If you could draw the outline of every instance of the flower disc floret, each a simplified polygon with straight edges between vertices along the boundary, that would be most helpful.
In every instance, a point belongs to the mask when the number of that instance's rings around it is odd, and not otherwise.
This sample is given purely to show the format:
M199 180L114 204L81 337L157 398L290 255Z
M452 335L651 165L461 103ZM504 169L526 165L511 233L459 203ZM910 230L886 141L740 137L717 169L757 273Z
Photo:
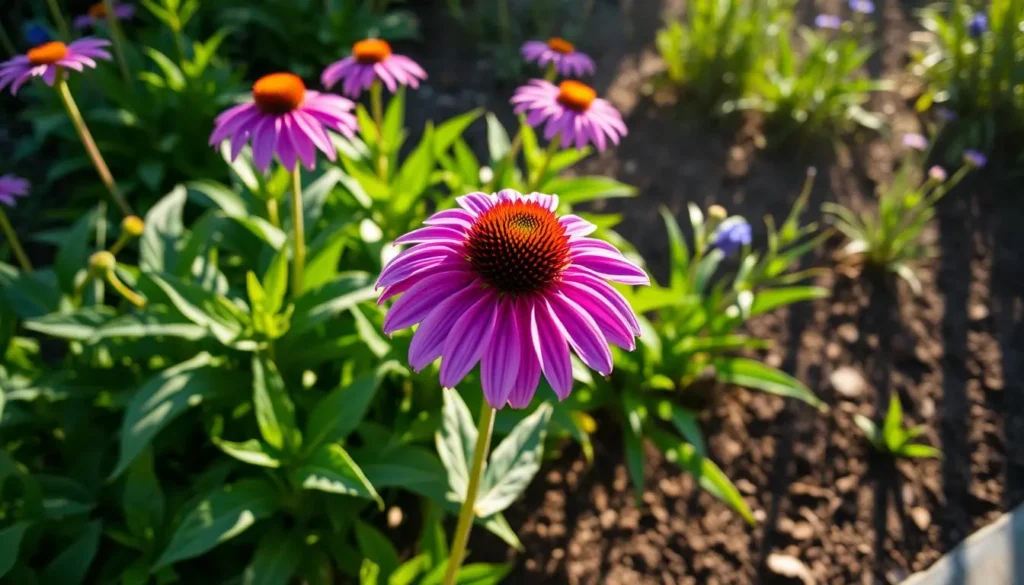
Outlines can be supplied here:
M68 54L68 47L63 42L57 41L51 41L29 50L26 55L29 62L33 65L52 65L66 58Z
M300 77L291 73L281 72L263 76L254 83L252 93L254 101L263 112L273 114L282 114L296 110L303 103L307 89Z

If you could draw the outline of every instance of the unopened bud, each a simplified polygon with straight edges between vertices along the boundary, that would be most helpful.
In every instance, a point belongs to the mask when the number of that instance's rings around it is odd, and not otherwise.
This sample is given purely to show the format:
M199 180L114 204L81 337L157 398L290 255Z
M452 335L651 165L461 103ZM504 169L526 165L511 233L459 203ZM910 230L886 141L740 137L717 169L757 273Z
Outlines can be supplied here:
M92 271L96 273L103 273L111 271L116 267L116 259L114 255L107 251L100 251L91 255L89 259L89 266Z
M145 225L143 220L139 217L134 215L129 215L122 220L121 227L123 232L134 238L140 237L143 233Z
M708 209L708 215L709 219L719 222L724 220L728 217L728 213L725 208L720 205L714 204L716 205L711 205Z

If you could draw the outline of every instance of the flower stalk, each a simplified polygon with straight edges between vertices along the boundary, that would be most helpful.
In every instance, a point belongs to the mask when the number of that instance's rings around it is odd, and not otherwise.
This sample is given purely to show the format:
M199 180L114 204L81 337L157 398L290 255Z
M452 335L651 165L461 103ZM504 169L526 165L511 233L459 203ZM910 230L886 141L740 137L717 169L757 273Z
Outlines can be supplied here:
M382 84L381 80L375 80L370 88L371 106L371 112L377 131L377 169L379 177L383 181L387 182L388 164L388 158L383 129L383 107Z
M73 98L65 80L59 72L56 85L58 93L65 108L88 155L102 181L112 198L126 216L133 214L131 208L117 186Z
M64 17L61 9L56 0L47 0L48 7L51 13L53 19L63 40L67 40L71 37L67 22Z
M277 198L269 198L266 202L268 220L275 227L280 227L279 208Z
M12 251L24 272L28 272L33 270L32 265L22 247L16 233L8 219L6 214L0 206L0 228L4 233L11 247Z
M458 571L463 563L470 533L476 513L475 506L489 451L493 430L495 411L484 399L477 426L478 435L474 450L465 499L461 507L455 534L452 541L449 558L442 585L455 585Z
M292 280L293 296L298 297L302 291L306 251L304 239L304 215L302 199L301 172L297 164L292 174L293 181L292 198L292 212L293 234L294 239Z
M103 0L105 8L105 20L107 25L117 62L125 81L130 85L132 80L131 73L127 63L123 47L124 43L123 35L116 15L113 0Z
M561 133L554 136L546 149L544 159L541 166L533 178L528 185L527 192L534 192L538 190L550 166L551 161L559 149L561 141Z

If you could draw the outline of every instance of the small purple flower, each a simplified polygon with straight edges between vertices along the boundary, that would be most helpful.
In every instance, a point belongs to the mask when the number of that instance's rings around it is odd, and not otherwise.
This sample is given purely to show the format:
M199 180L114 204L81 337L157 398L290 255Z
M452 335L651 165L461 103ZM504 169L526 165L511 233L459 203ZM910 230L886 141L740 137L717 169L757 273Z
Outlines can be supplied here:
M963 157L965 164L976 168L980 168L985 166L987 162L987 157L982 153L976 150L969 149L964 152Z
M593 60L587 55L576 50L572 43L564 39L555 37L550 39L546 42L538 41L528 41L521 47L521 53L524 59L530 62L534 62L541 66L553 65L557 73L563 76L573 76L592 75L596 68Z
M593 144L599 152L604 151L609 141L617 145L621 137L627 135L627 129L618 110L607 101L597 97L596 90L576 80L566 80L557 86L544 80L531 80L528 84L518 88L511 100L516 114L527 114L526 122L533 127L544 126L544 137L549 140L560 135L561 144L566 147L573 145L580 151L589 144Z
M928 174L929 178L937 182L945 182L947 178L947 173L944 168L938 166L934 166L929 169Z
M34 77L42 77L45 83L52 86L56 82L58 70L74 70L80 72L87 68L96 68L96 59L110 60L111 56L104 48L110 45L110 41L86 37L72 42L66 45L59 41L52 41L35 47L23 55L18 55L0 64L0 92L9 85L12 94L16 94L22 85Z
M399 85L418 88L419 82L427 78L426 72L414 61L406 56L394 54L389 44L385 40L375 38L358 41L353 46L352 55L328 66L322 73L321 82L329 89L341 80L343 93L353 98L358 97L362 91L369 89L378 78L392 94L397 90Z
M926 137L917 133L908 133L903 136L902 142L905 147L921 152L925 151L928 147L929 143Z
M14 207L16 202L15 197L22 197L27 196L30 185L27 180L11 174L0 176L0 203L4 204L10 207Z
M972 38L977 39L981 37L988 29L988 19L985 13L975 13L970 19L967 26L968 33Z
M106 22L107 8L105 2L99 2L92 5L86 13L75 18L73 22L74 29L83 30ZM129 20L134 17L136 10L135 5L113 2L113 14L116 20L120 21Z
M827 14L819 14L815 19L815 23L816 27L823 29L838 30L842 27L843 21L839 16Z
M721 250L727 256L732 256L743 246L749 245L752 240L752 232L750 224L740 216L735 216L727 219L717 228L712 236L712 245Z
M875 10L875 4L870 0L850 0L849 5L851 10L863 14L872 14Z

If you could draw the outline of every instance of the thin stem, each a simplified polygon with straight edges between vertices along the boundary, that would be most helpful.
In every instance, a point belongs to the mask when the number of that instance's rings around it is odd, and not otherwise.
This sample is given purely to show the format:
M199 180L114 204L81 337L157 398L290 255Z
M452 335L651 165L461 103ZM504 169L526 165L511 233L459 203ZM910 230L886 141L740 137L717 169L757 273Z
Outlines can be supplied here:
M133 238L132 236L124 232L123 231L115 242L108 250L110 253L115 255L119 253Z
M272 198L267 200L266 204L268 219L273 226L280 227L278 199Z
M484 399L477 427L478 434L473 456L465 500L461 507L455 534L452 541L449 558L442 585L455 585L457 574L463 562L471 528L475 517L475 504L484 471L492 435L495 411Z
M388 163L388 157L383 130L383 109L382 84L380 80L375 80L372 84L370 89L371 99L371 112L377 131L377 149L378 153L377 164L377 169L379 177L383 181L387 181Z
M64 17L60 7L57 2L57 0L47 0L48 6L52 17L56 25L63 40L70 40L70 31L67 22Z
M534 192L540 187L544 177L550 165L552 159L560 146L561 140L561 134L556 134L551 140L545 153L545 157L542 165L531 181L526 192Z
M22 268L26 272L32 271L33 268L28 258L21 245L19 240L2 207L0 207L0 228L5 234L14 254Z
M492 178L484 187L483 192L488 193L492 193L497 186L500 180L514 162L521 148L522 142L521 128L514 137L508 151L494 170Z
M292 280L293 296L298 297L302 291L303 277L306 252L304 238L304 217L302 199L301 174L300 169L297 164L292 174L293 180L292 207L292 219L294 238Z
M115 12L113 0L103 0L105 8L105 18L113 46L114 52L120 69L125 81L130 85L132 80L131 75L123 49L123 37Z
M146 302L143 298L133 291L117 277L115 269L110 269L106 275L106 281L124 298L140 309L145 308Z
M557 71L556 67L554 63L550 63L547 67L545 73L544 79L549 82L553 83L557 78Z
M85 149L102 181L113 199L121 209L124 215L132 215L131 208L118 188L100 152L93 139L62 75L58 74L57 89L63 103Z
M12 57L17 55L17 51L13 43L4 28L0 25L0 45L8 55Z

